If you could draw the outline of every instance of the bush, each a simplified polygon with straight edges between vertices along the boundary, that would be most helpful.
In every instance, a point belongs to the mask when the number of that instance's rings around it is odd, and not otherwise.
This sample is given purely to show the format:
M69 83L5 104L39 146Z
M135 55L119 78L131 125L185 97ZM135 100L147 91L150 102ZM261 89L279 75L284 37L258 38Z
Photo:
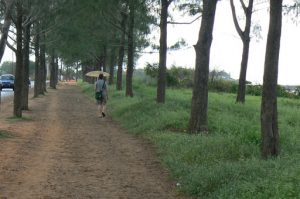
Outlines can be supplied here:
M181 67L178 67L172 66L172 68L167 71L167 82L168 86L173 87L182 87L180 88L187 87L185 88L194 86L193 85L194 70Z
M246 88L246 93L250 95L257 96L261 96L262 94L262 86L260 85L247 85Z
M194 70L181 67L177 67L173 66L172 67L171 69L167 69L166 74L166 82L168 87L182 87L180 88L186 87L190 87L190 89L193 85L193 82ZM146 75L153 79L157 79L158 77L158 67L159 67L157 63L153 64L147 63L147 64L144 70ZM148 81L146 78L147 82L145 83L149 82L149 78Z
M237 91L238 86L236 82L230 80L226 80L218 79L217 80L211 81L209 81L208 87L210 91L221 92L234 93L238 92Z
M278 85L277 88L277 97L295 98L298 98L297 93L291 93L282 86L280 85ZM252 95L255 96L261 96L262 94L262 85L247 85L246 90L246 94Z

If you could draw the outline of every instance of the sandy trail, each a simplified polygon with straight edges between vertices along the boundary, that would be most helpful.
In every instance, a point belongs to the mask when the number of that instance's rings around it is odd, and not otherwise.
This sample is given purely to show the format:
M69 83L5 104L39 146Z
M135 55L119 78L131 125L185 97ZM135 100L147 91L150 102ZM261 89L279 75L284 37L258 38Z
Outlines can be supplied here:
M26 120L18 121L6 118L12 115L12 106L11 102L2 103L0 113L0 130L9 131L13 137L6 139L0 139L0 199L59 198L75 198L82 199L86 198L113 199L159 199L180 198L176 192L174 184L169 178L167 172L162 169L152 146L144 140L135 137L126 133L113 121L108 117L104 119L96 117L96 107L95 103L82 94L79 88L74 85L62 84L55 90L49 89L47 95L34 99L30 99L30 110L23 113Z

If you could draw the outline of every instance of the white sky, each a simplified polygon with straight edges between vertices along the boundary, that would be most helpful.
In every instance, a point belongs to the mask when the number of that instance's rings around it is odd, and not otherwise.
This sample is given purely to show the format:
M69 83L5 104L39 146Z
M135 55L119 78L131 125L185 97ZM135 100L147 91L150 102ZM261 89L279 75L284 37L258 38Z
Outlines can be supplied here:
M210 70L214 69L223 70L231 74L232 78L237 79L239 78L240 65L242 50L242 43L235 29L232 18L229 2L223 0L218 3L216 14L213 36L213 41L211 49ZM300 28L285 17L283 17L283 21L279 65L279 70L278 83L284 85L300 85L300 70L297 57L300 52L296 50L300 45ZM192 45L196 44L201 21L201 19L190 25L168 25L168 44L170 45L176 42L181 37L186 40L190 48L183 50L168 52L167 65L169 67L174 64L177 66L181 66L191 68L195 68L195 53ZM262 83L266 41L269 22L269 14L266 7L262 10L258 11L253 14L253 21L259 21L262 27L262 39L258 43L254 37L251 41L250 46L249 60L247 74L247 80L251 81L254 83ZM142 68L144 67L146 62L158 62L158 54L146 54L141 57L137 64L137 67ZM159 33L155 36L159 38Z

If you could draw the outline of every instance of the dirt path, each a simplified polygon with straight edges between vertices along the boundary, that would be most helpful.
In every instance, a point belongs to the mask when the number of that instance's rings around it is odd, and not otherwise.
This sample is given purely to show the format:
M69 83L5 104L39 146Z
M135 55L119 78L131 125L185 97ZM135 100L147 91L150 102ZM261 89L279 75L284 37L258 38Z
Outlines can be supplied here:
M24 112L24 116L28 120L16 121L8 119L12 111L12 104L8 102L0 108L0 130L5 130L13 134L11 138L0 140L0 199L59 198L74 198L83 199L87 198L106 199L158 199L179 198L176 193L174 184L169 180L166 172L161 167L155 155L155 151L151 145L145 141L127 134L110 118L96 118L96 105L81 93L80 89L74 85L60 85L57 90L49 90L46 96L30 100L31 111Z

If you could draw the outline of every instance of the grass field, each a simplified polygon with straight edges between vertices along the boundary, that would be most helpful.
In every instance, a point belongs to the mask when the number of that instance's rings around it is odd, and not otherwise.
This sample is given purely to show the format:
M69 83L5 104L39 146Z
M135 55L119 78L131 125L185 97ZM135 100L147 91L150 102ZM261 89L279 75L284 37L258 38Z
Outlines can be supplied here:
M123 91L117 91L112 87L110 88L109 103L109 114L131 133L140 135L149 139L157 146L163 165L170 170L171 175L178 183L180 192L201 198L260 198L264 199L287 198L300 198L300 101L282 98L278 99L279 120L281 153L278 158L265 161L260 158L260 97L247 96L245 105L234 104L236 95L220 93L209 93L209 135L196 134L192 135L187 132L187 128L190 114L192 91L181 89L167 89L166 103L162 105L155 102L156 87L148 87L138 82L134 86L134 98L126 98ZM93 89L91 85L81 83L84 92L93 98Z

